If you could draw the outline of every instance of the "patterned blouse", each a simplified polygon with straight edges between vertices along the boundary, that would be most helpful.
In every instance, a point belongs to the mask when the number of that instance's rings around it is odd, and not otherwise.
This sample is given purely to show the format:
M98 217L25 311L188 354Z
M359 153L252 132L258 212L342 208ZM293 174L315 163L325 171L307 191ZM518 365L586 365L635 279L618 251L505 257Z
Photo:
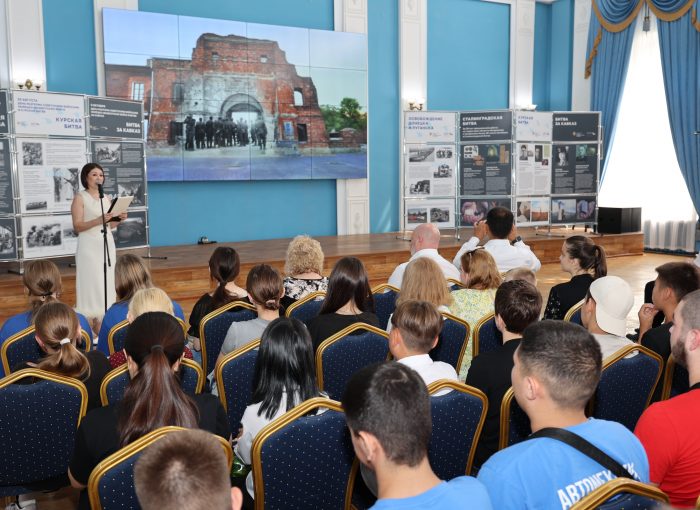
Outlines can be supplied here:
M325 292L327 290L328 282L328 277L323 277L319 279L300 279L292 277L285 277L284 281L285 297L287 297L294 301L298 300L313 292L321 291Z

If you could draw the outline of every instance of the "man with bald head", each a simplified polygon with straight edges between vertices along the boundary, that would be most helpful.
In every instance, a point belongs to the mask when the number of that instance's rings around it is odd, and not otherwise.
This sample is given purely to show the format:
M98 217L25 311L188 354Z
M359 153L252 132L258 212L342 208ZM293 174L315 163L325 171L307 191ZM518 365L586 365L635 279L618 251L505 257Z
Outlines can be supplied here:
M440 255L437 250L440 240L440 231L434 224L426 223L418 226L414 231L411 240L410 249L412 255L408 262L400 264L394 271L390 277L388 283L394 287L401 288L404 271L409 262L421 257L427 257L436 262L441 269L446 279L451 278L457 280L460 278L459 270L451 263Z

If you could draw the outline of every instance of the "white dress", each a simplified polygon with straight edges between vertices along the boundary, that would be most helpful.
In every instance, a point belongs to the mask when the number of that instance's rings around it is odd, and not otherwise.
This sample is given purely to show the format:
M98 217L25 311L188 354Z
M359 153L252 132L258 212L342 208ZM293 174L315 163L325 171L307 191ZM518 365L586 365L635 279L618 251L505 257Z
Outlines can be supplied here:
M98 225L79 233L76 254L76 281L77 311L89 318L100 318L105 314L103 284L104 280L103 267L103 246L102 225ZM112 230L108 225L107 239L111 266L107 266L107 307L111 306L116 300L114 277L114 268L116 261L116 253ZM79 192L84 205L83 221L90 221L101 216L100 200L93 198L87 191L83 190ZM107 211L111 201L106 196L103 201L105 211Z

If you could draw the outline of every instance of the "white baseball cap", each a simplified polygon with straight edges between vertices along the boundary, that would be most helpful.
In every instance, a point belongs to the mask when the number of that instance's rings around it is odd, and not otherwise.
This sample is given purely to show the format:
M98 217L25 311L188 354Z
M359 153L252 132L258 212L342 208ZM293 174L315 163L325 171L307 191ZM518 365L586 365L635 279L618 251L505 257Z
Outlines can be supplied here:
M628 283L621 278L616 276L606 276L594 280L589 288L589 292L596 304L596 322L601 329L611 334L624 337L626 333L626 322L627 316L634 304L634 297L631 289Z

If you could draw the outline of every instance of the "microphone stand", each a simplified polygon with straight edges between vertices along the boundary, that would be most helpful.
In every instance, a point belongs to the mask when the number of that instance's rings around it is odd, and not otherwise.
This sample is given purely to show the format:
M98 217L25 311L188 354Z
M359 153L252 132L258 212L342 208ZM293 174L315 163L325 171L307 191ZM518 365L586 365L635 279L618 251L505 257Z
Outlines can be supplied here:
M106 314L108 308L107 295L107 270L108 266L111 267L111 261L109 251L107 235L107 230L108 226L105 220L103 199L104 197L104 190L102 184L98 184L99 199L102 216L101 216L103 228L102 227L103 241L103 282L104 304L104 309Z

